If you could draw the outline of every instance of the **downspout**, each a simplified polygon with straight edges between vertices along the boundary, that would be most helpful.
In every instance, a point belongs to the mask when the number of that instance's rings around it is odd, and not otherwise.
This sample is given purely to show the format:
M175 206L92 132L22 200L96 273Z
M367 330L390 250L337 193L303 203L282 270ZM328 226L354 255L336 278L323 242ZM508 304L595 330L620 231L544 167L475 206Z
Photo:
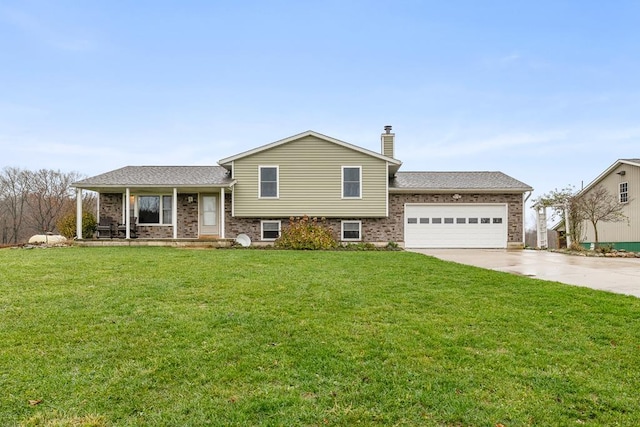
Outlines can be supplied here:
M526 193L523 193L523 198L524 196L523 203L523 210L522 229L522 238L523 246L526 245L526 214L525 216L526 208L526 203L532 194L533 190L532 190L528 192L528 193L525 198L524 195Z

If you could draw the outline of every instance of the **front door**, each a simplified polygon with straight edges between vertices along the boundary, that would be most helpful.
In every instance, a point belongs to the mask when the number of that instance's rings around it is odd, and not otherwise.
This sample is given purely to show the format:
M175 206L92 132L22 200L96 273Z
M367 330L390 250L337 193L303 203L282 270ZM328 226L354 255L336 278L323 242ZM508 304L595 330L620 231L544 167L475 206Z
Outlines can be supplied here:
M200 194L200 235L219 235L218 221L217 208L218 207L216 195L204 194Z

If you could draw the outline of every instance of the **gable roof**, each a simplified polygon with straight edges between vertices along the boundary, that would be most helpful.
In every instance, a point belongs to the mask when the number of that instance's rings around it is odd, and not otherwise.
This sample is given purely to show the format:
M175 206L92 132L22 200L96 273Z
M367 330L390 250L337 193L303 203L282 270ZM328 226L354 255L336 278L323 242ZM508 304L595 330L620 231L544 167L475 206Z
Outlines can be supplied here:
M226 169L220 166L128 166L76 182L71 185L77 188L93 189L91 188L158 187L229 187L234 183Z
M532 187L501 172L491 171L477 171L473 172L398 172L395 177L389 181L389 192L409 192L413 191L422 192L501 192L522 193L528 191L533 191Z
M319 139L356 151L388 162L392 167L392 172L395 172L400 167L402 163L401 161L349 143L327 136L311 130L306 131L265 145L219 160L218 164L223 166L230 167L232 162L239 159L274 148L294 141L309 136L313 136Z
M612 164L612 165L599 175L590 183L579 192L577 193L580 194L585 193L595 186L607 176L620 165L627 164L631 166L640 167L640 158L632 158L630 159L619 159Z

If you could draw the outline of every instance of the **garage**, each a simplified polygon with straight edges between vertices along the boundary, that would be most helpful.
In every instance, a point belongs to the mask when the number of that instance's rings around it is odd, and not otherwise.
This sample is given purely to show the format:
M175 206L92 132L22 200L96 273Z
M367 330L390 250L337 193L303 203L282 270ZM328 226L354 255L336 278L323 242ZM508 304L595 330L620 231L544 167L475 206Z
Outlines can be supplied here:
M405 247L410 248L507 248L507 228L508 220L506 204L406 204L404 224L405 228Z

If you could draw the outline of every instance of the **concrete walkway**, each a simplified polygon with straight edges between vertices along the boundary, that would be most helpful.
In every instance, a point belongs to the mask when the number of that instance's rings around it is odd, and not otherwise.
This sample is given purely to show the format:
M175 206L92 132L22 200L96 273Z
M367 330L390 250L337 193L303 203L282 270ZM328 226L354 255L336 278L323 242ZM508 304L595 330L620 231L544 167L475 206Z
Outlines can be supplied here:
M410 251L432 256L444 260L541 279L640 297L640 258L613 258L576 256L544 251L523 250L519 251L510 251L494 249L410 249Z

